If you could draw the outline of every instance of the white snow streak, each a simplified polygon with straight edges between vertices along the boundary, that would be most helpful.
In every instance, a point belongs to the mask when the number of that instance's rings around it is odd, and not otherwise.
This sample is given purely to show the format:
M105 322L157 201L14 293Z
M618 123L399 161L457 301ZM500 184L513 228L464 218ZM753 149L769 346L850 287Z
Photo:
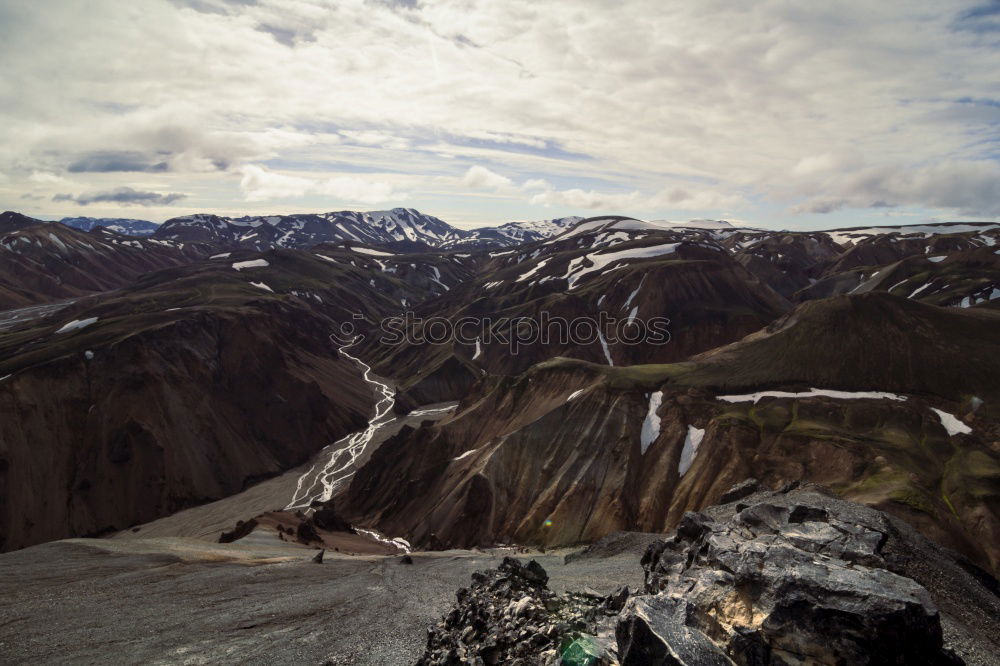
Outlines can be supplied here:
M533 268L527 272L518 277L514 282L521 282L529 278L538 272L537 271L544 267L549 260L550 259L546 259L541 261Z
M959 420L958 418L951 414L935 408L931 408L938 416L942 425L946 430L949 436L953 436L957 434L970 434L972 431L971 427Z
M597 330L600 342L609 365L613 366L614 364L610 354L609 348L602 331L598 328Z
M659 436L661 424L657 412L661 405L663 395L663 391L657 391L650 396L649 407L641 428L640 441L641 453L644 454L655 439Z
M476 341L476 349L474 354L472 358L474 360L480 356L482 351L481 346L481 342L479 338L477 338Z
M575 391L567 398L567 402L571 401L577 397L585 391L585 389L580 389Z
M454 461L458 461L463 459L469 456L477 451L479 449L471 449L452 459Z
M679 476L683 476L692 464L697 454L698 448L705 434L705 429L699 429L693 426L688 426L688 430L682 450L678 467L678 472Z
M390 256L394 256L394 253L376 250L368 248L356 247L351 247L350 249L355 252L372 256L381 256L385 257Z
M573 289L581 278L586 275L603 269L607 266L620 261L635 260L655 257L673 253L679 243L667 244L636 248L631 248L603 254L588 254L574 260L570 263L566 277L568 281L568 290ZM588 259L593 265L586 268L580 268L584 259Z
M269 292L274 293L273 289L267 285L261 282L250 282L251 285L258 288Z
M781 391L766 391L748 394L717 396L717 399L731 403L751 401L755 403L765 397L790 398L800 398L822 396L841 399L887 399L899 401L905 401L907 397L896 394L885 392L849 392L833 390L826 390L813 388L809 391L796 393Z
M55 332L58 334L69 332L85 328L85 327L89 326L98 321L99 317L93 317L80 320L74 320L67 323Z
M238 271L247 268L265 267L269 266L269 262L264 259L257 259L240 262L236 262L232 264L232 268Z

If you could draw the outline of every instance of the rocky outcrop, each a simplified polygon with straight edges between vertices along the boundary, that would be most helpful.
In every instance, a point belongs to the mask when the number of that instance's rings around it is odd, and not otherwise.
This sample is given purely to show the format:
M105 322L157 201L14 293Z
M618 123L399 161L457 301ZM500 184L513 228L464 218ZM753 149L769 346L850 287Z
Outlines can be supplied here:
M619 611L628 593L627 588L607 597L590 594L556 594L547 588L548 575L534 559L525 565L509 556L495 569L474 573L471 587L458 590L456 607L441 621L429 629L426 649L417 666L440 666L472 663L487 664L553 665L564 663L603 666L613 663L612 617Z
M741 499L686 515L673 535L650 544L640 560L645 573L644 590L630 596L626 588L606 597L573 594L555 595L545 587L545 576L533 561L526 566L507 557L498 569L474 574L472 587L458 591L456 608L429 631L427 649L418 664L500 663L731 666L878 664L992 665L1000 651L996 622L1000 609L995 580L950 552L931 543L906 524L872 508L838 499L822 488L810 485L777 492L757 490L745 495L748 484L728 494ZM612 641L605 628L614 614L615 637Z
M962 662L944 650L939 613L928 591L911 579L889 572L880 551L887 534L832 514L820 504L805 500L787 505L764 501L743 509L730 521L719 523L702 514L687 514L673 538L651 546L643 559L647 594L631 600L622 614L617 629L623 664L649 664L676 656L684 663L727 663L727 657L738 663L907 664L912 663L953 664Z

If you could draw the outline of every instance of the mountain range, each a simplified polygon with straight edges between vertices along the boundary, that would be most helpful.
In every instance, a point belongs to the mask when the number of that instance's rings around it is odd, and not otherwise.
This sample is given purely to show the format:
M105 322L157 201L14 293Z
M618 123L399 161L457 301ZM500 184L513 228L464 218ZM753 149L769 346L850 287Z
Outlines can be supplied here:
M362 561L359 589L379 588L369 563L390 553L464 580L480 553L557 552L560 564L582 578L628 554L637 568L644 547L645 595L611 610L597 593L556 602L535 574L506 563L496 574L476 574L452 611L454 585L435 598L432 616L446 618L430 635L417 626L432 661L474 643L487 655L506 654L486 634L508 636L533 607L554 627L537 646L598 632L598 614L617 617L619 656L639 665L650 644L674 641L740 662L748 635L761 650L786 650L791 631L774 609L760 626L739 599L787 603L841 654L855 654L835 638L896 626L901 635L929 636L938 663L995 663L996 635L951 604L943 626L916 585L967 590L982 608L991 608L1000 561L1000 223L963 222L813 231L771 231L710 220L677 223L612 216L521 222L467 232L412 209L232 218L198 214L168 220L152 231L117 220L74 219L77 229L8 212L0 216L0 548L53 562L65 557L97 577L111 551L131 562L230 562L286 573L323 549L346 568ZM826 623L802 608L843 608L832 582L857 576L850 590L888 589L921 600L918 629L914 612L852 605L853 619ZM775 541L804 574L774 593L751 587L752 575L733 562ZM687 580L698 586L691 603L685 625L668 597ZM562 603L581 615L579 629L561 628ZM315 584L335 596L352 584L338 578ZM702 511L725 516L726 525L691 517ZM708 578L740 590L705 592ZM808 551L827 569L805 572L807 556ZM911 582L886 583L887 569ZM519 575L535 582L508 590ZM392 569L378 580L406 578ZM726 618L713 634L710 617Z

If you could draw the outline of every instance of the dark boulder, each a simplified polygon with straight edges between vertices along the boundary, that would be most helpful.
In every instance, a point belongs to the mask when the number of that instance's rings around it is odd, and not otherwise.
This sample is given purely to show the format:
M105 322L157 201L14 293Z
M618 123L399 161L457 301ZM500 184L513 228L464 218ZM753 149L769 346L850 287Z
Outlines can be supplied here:
M252 518L246 521L239 520L232 530L222 533L219 538L219 543L231 543L247 536L257 527L258 522Z
M647 594L629 599L620 615L616 632L622 665L672 663L695 664L759 664L812 663L827 664L957 664L963 662L945 649L939 612L929 592L914 580L890 571L881 551L888 537L881 520L859 521L857 515L837 515L818 494L815 503L800 498L787 502L759 501L722 522L703 514L685 514L674 537L650 546L643 559Z

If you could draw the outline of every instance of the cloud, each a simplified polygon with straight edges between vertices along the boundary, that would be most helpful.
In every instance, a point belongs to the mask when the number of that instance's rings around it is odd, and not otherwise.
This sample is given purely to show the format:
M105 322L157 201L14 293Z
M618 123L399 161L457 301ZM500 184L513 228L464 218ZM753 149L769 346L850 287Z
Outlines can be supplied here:
M177 0L145 4L141 16L122 11L113 0L45 7L45 3L6 3L0 11L0 55L4 60L0 169L16 183L0 195L15 198L33 171L62 174L70 166L79 184L44 192L104 190L115 184L102 174L141 171L144 189L198 191L198 202L229 213L234 179L256 164L293 181L253 177L243 196L262 202L278 192L356 191L370 199L397 195L377 179L323 185L327 163L345 164L351 173L396 171L434 179L433 195L413 194L471 216L540 214L545 206L626 207L623 214L668 216L671 210L717 211L748 204L766 211L840 210L883 203L932 209L929 214L996 210L996 198L981 185L986 166L1000 161L1000 129L994 101L1000 52L992 41L1000 15L997 2L912 0L896 3L844 0L834 8L820 3L630 0L626 3L592 0L582 4L515 0L333 1L327 0ZM61 37L41 52L34 46L55 33ZM922 173L944 179L952 189L945 191ZM498 194L512 203L496 209ZM930 165L952 165L935 173Z
M547 206L555 205L568 207L574 209L601 210L627 210L634 207L641 195L637 192L621 194L602 193L593 191L586 191L579 188L572 188L564 190L549 189L531 197L531 203Z
M391 200L400 201L406 199L406 194L395 191L392 184L381 181L370 180L354 176L338 176L326 178L313 178L281 174L256 165L248 165L242 168L241 188L247 201L262 201L276 199L300 198L310 194L319 194L333 197L341 201L366 204L376 204Z
M402 150L409 148L411 144L409 140L405 138L388 132L375 130L341 130L339 134L354 143L366 146L374 146L391 149Z
M308 31L302 31L289 27L284 27L268 24L261 24L256 27L257 30L271 35L278 43L291 48L295 46L298 42L306 43L315 41L315 35Z
M512 180L485 167L478 165L474 165L467 170L461 180L464 186L470 189L475 190L499 191L510 190L514 185Z
M96 203L116 203L122 205L139 205L143 206L168 205L187 197L187 194L177 193L164 194L148 191L139 191L127 186L123 186L111 190L93 192L76 195L61 193L53 196L51 201L56 202L68 201L84 206Z
M66 179L56 174L48 172L34 171L27 179L30 183L45 184L52 184L67 183Z
M857 171L828 173L814 189L823 191L793 208L794 213L829 213L846 208L881 208L913 205L958 211L960 215L974 217L1000 217L1000 165L996 161L977 161L949 161L925 167L911 168L901 165L865 167Z
M88 154L79 158L68 165L66 170L72 173L91 172L161 172L169 169L166 161L156 159L138 152L130 151L102 151Z

